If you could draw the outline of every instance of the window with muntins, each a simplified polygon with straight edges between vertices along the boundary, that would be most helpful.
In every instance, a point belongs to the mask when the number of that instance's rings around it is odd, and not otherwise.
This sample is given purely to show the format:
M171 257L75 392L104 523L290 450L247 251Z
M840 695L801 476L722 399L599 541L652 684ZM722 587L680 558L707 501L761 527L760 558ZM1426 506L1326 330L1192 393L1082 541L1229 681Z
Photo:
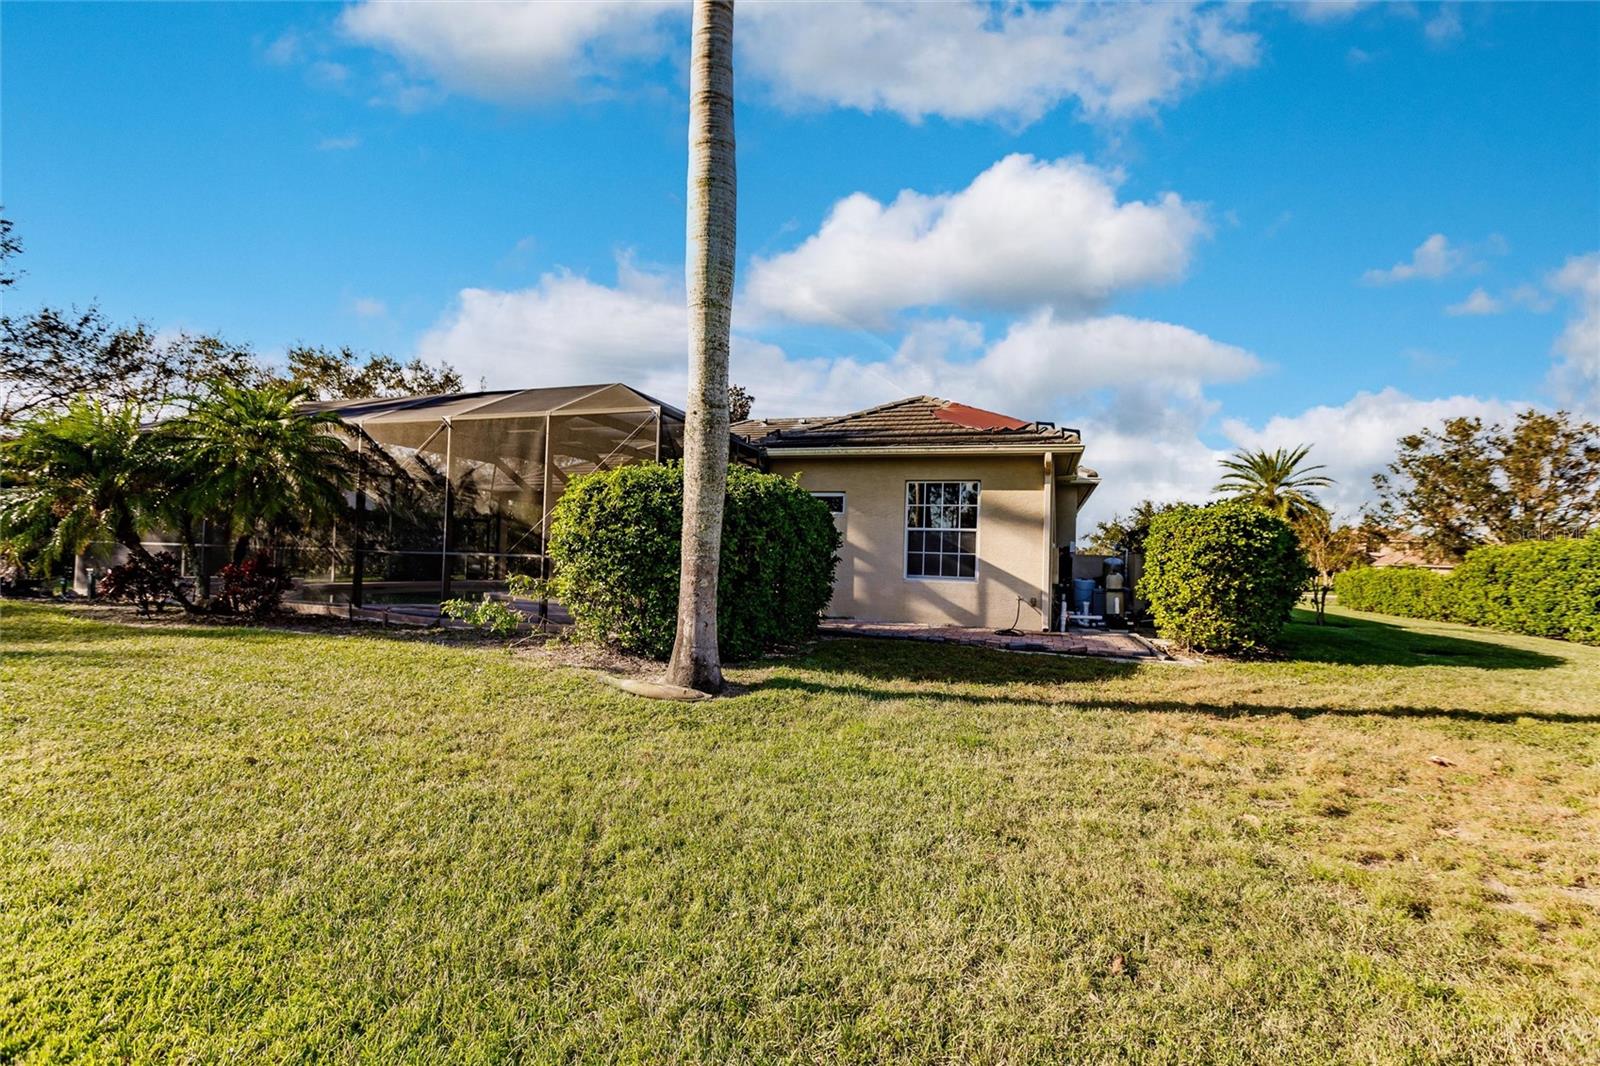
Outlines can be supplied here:
M975 579L977 566L976 547L980 486L979 481L912 481L906 483L906 556L905 573L908 578Z

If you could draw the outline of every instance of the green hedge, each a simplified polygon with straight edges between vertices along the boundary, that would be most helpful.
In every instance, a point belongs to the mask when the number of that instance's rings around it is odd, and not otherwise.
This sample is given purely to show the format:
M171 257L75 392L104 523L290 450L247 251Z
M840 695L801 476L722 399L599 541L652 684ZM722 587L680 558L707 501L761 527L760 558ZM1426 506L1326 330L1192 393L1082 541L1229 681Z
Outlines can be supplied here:
M1583 538L1524 542L1512 545L1480 547L1469 552L1462 564L1447 576L1411 568L1359 568L1335 577L1335 590L1341 604L1354 609L1411 617L1452 621L1525 634L1600 644L1600 531Z
M1137 592L1148 601L1161 634L1185 647L1222 653L1259 652L1276 639L1312 572L1288 523L1252 504L1228 501L1203 507L1179 507L1151 520L1143 572Z
M1334 578L1334 591L1342 605L1359 610L1425 619L1441 619L1446 617L1446 600L1448 593L1444 576L1436 572L1413 567L1375 568L1363 566L1336 574Z
M609 643L628 651L663 659L670 655L675 635L680 562L683 473L681 463L634 465L575 478L553 510L551 526L552 595L571 611L579 638ZM724 517L718 596L718 636L722 658L737 661L811 637L830 597L840 535L826 506L790 479L730 466Z

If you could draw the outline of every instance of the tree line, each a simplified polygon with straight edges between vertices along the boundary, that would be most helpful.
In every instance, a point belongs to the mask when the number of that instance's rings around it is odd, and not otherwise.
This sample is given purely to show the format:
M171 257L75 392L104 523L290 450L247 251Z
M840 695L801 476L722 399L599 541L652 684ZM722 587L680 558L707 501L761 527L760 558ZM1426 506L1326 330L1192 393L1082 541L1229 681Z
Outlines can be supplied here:
M77 399L90 398L115 407L135 407L151 417L221 384L235 389L274 386L317 400L454 392L463 388L462 374L447 363L428 363L417 357L406 363L383 353L362 353L348 346L296 345L287 350L281 364L270 361L245 344L234 343L217 334L160 333L141 321L118 324L93 303L85 309L42 306L25 314L0 314L0 433L33 416L63 411ZM11 220L0 217L0 287L10 291L20 277L15 265L24 248Z
M1310 448L1240 451L1220 461L1224 472L1212 492L1258 505L1290 523L1316 575L1314 588L1320 606L1337 573L1366 561L1387 544L1410 551L1431 562L1453 566L1475 547L1580 537L1600 526L1600 426L1565 411L1545 412L1530 408L1518 413L1509 426L1472 417L1455 417L1398 438L1395 458L1373 480L1376 499L1351 522L1340 523L1315 493L1334 484L1321 464L1307 464ZM1097 553L1142 552L1153 518L1182 504L1141 501L1128 513L1100 523L1088 538L1087 549Z

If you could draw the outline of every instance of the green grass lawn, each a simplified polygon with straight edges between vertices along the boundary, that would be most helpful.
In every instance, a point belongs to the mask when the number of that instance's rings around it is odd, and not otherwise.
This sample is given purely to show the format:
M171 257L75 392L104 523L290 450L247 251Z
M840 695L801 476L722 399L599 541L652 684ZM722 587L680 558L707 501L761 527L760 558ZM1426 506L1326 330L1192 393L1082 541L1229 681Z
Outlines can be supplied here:
M905 1061L1595 1061L1600 1036L1600 648L1332 612L1329 627L1290 626L1287 662L1139 666L903 643L831 640L792 658L732 671L744 694L698 706L638 701L539 655L393 636L109 624L47 607L4 604L0 624L0 1061Z

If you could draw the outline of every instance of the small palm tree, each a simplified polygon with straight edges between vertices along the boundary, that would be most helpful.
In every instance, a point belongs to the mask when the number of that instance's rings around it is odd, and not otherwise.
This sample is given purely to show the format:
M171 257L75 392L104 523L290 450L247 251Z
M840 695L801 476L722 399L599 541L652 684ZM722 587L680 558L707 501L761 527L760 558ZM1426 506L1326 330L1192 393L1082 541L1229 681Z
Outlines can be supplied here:
M176 502L190 514L219 515L236 540L234 561L243 560L253 539L270 544L282 533L329 524L343 514L347 505L345 493L354 482L355 456L340 435L340 422L334 414L307 412L300 406L309 395L301 389L275 385L254 389L220 385L167 428L185 478Z
M13 553L39 567L47 567L63 557L79 554L95 540L114 540L155 574L162 573L141 541L140 527L166 508L173 461L164 435L143 430L140 409L134 406L111 407L94 400L78 399L62 411L43 415L21 425L16 435L0 443L0 535ZM174 582L166 581L169 593L187 608L191 604Z
M1310 489L1332 486L1334 482L1329 476L1313 473L1324 468L1321 464L1301 466L1310 449L1309 444L1293 449L1242 451L1220 462L1227 472L1212 491L1227 494L1232 498L1254 503L1282 518L1294 520L1322 506Z

